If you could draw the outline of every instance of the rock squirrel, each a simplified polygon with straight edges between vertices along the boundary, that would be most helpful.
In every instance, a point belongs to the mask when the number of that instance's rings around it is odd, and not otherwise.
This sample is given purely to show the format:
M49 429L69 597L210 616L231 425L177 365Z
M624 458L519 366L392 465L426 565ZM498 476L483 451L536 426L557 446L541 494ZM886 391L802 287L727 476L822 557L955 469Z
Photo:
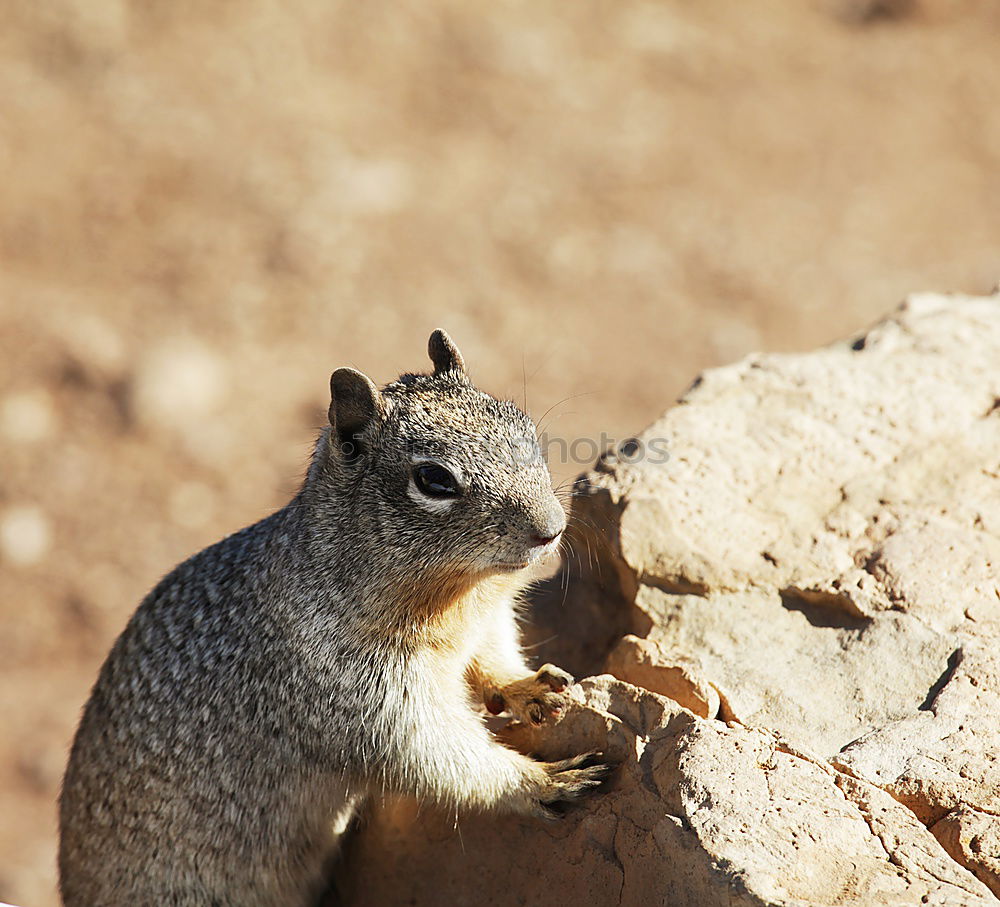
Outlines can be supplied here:
M428 342L433 374L406 374L381 389L357 370L340 368L331 377L330 425L322 431L301 490L285 508L193 556L166 576L141 603L100 670L72 747L60 800L60 890L66 905L295 905L315 900L339 837L367 793L412 794L454 809L503 810L554 818L563 805L596 787L611 770L598 753L552 763L538 762L503 745L486 728L481 706L537 725L559 712L572 677L549 664L532 673L520 649L515 606L529 566L556 551L567 521L541 457L525 455L537 445L534 423L515 405L479 391L467 376L462 356L445 332L435 331Z

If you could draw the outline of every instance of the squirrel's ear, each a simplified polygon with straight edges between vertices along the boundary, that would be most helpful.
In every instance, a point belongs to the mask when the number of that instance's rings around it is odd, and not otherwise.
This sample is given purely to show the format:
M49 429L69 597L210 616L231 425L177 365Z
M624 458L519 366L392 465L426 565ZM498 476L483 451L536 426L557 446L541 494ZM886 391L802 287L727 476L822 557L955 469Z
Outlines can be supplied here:
M339 439L343 443L351 440L359 433L377 416L384 412L384 405L380 391L367 376L352 368L339 368L332 374L330 382L331 392L331 402L329 410L329 421Z
M465 363L462 355L450 337L445 331L437 329L430 336L428 346L429 356L434 365L434 374L439 375L449 371L465 372Z

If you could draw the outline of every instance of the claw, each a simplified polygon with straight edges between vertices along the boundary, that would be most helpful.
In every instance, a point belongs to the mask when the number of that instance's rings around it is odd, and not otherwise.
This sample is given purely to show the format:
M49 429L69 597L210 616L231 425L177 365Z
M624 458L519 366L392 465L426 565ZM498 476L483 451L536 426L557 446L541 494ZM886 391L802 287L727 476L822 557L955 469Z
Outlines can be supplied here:
M558 693L562 692L574 683L574 679L572 675L565 671L551 664L545 664L536 673L536 678L539 682L544 683L549 686L552 691Z
M550 821L559 821L564 819L570 806L569 801L555 801L551 803L539 803L540 811L543 818Z
M544 764L549 777L549 782L538 794L536 802L536 811L544 818L562 817L573 806L574 802L596 791L607 781L618 765L607 762L603 754L598 752L590 752L556 762Z

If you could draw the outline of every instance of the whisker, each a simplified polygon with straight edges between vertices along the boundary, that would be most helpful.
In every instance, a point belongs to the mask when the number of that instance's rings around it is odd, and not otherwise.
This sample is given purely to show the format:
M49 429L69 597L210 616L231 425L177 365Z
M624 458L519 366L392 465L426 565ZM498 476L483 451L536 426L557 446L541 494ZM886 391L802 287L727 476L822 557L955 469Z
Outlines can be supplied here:
M596 391L585 391L565 397L551 405L536 422L536 425L545 419L553 409L571 400L586 396L594 395Z
M540 435L545 433L558 419L568 415L578 415L578 411L564 411L555 415L545 424L537 428L537 430Z
M523 409L526 414L528 412L527 389L527 382L524 353L522 351L522 372L523 394Z
M522 648L528 651L539 648L558 638L559 634L554 634L549 637L531 645L522 646Z

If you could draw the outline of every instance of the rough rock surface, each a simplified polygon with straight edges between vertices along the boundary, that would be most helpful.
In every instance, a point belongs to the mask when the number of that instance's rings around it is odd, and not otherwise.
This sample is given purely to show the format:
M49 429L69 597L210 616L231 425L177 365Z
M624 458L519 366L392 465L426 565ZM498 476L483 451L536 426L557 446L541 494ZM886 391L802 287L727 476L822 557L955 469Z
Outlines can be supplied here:
M845 747L833 760L836 766L877 783L910 808L927 826L936 822L953 810L967 805L988 814L1000 816L1000 657L995 653L969 651L960 648L948 681L927 708L872 732Z
M668 699L603 675L581 683L579 702L559 725L542 733L525 730L515 742L549 759L560 758L579 749L581 739L624 762L609 790L558 823L543 826L511 817L454 816L401 801L374 809L347 856L346 902L359 905L410 904L486 905L537 904L647 905L651 904L732 905L798 904L958 905L994 903L987 888L953 861L912 813L879 788L835 771L822 759L794 750L768 731L700 719Z
M597 677L581 684L578 703L557 726L534 732L512 728L512 741L546 757L600 748L625 760L612 788L562 823L548 826L514 818L445 817L398 804L372 809L348 853L340 880L352 903L387 903L808 904L996 904L1000 877L1000 588L1000 298L917 296L862 337L808 354L756 356L702 376L680 402L631 444L605 457L577 483L578 525L566 572L536 604L536 628L541 654L579 673L605 669L622 680Z
M984 813L967 806L960 806L934 825L931 831L952 857L972 870L974 874L988 885L994 894L1000 897L1000 825L995 814Z

